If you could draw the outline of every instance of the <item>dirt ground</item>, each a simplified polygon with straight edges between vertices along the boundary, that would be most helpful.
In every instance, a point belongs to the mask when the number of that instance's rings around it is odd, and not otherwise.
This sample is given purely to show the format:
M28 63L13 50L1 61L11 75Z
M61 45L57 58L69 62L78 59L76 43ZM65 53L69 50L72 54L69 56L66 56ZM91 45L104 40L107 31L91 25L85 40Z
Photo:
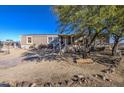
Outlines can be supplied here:
M44 82L48 82L46 81L53 82L57 82L71 78L74 75L81 75L79 74L86 76L92 76L94 74L104 74L101 71L107 67L101 64L96 63L90 64L86 64L80 65L69 62L54 61L52 62L47 61L39 62L29 62L31 61L26 62L22 62L23 57L22 56L23 53L27 51L28 50L18 49L11 49L10 54L6 55L4 54L0 54L0 81L2 82L6 82L23 81L27 81L31 82L35 81L40 80ZM117 74L114 74L110 76L114 81L119 82L123 82L123 76L122 78L121 73Z
M24 58L20 55L22 55L22 53L26 52L26 50L20 49L10 49L10 54L0 53L0 68L5 68L15 66L20 63L22 62L20 61Z

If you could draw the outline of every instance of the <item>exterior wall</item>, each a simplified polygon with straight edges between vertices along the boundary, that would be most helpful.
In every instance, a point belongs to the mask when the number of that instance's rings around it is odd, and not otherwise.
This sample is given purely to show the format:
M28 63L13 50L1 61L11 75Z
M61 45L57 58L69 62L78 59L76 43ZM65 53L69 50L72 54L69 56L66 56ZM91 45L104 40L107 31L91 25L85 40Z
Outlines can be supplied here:
M21 42L20 40L21 45L26 45L26 36L21 36Z
M58 35L25 35L21 36L21 48L23 48L28 49L31 45L35 44L37 46L41 44L45 44L46 45L50 43L49 41L49 37L58 37ZM32 37L32 43L30 45L27 41L27 37Z
M21 36L21 42L20 40L21 46L21 48L26 49L28 49L30 46L30 44L27 44L26 36Z
M40 45L42 43L43 44L47 44L47 36L45 35L34 35L32 36L33 40L33 44Z

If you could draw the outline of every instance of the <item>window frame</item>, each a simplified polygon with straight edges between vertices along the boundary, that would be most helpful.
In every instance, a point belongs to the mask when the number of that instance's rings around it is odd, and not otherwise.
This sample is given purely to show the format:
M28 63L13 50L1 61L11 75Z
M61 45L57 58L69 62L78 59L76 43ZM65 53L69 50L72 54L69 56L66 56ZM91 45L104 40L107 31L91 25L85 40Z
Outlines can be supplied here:
M33 44L33 37L31 36L27 36L26 39L27 44ZM29 43L28 38L31 38L31 43Z

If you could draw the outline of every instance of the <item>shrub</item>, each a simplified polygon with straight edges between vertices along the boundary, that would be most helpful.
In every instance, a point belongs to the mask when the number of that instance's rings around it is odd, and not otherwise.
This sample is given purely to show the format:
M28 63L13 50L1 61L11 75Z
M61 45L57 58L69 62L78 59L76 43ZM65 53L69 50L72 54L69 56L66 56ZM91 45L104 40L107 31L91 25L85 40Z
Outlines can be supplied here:
M105 49L105 47L96 47L96 51L104 51Z
M53 49L53 45L51 44L49 44L48 47L49 49Z
M34 49L35 48L35 44L34 44L30 46L29 49Z
M39 44L37 48L40 49L48 48L48 46L43 44L40 44L40 46Z

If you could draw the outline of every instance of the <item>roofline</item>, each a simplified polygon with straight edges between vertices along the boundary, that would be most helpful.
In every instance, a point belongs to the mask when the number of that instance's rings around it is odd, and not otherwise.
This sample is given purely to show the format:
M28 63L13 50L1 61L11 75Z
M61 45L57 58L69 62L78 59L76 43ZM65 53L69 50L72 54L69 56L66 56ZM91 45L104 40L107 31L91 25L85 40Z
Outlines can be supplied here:
M64 36L62 35L69 36L74 36L78 34L24 34L19 36L27 36L40 35L53 35Z
M37 35L59 35L57 34L24 34L20 36L26 36Z

